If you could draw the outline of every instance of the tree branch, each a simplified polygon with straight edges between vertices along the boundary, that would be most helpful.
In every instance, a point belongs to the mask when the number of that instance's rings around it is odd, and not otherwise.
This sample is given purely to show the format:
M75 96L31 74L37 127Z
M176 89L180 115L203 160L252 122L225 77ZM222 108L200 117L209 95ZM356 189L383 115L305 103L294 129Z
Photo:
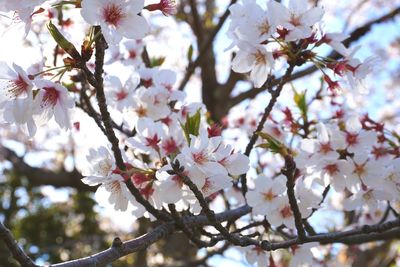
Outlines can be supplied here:
M302 216L298 206L297 201L294 190L295 182L295 177L294 177L296 169L296 165L292 157L293 156L287 155L285 158L285 169L281 172L286 176L287 180L287 184L286 182L287 189L287 193L289 201L290 206L294 216L295 224L299 240L304 240L306 237L305 231L302 222Z
M294 65L291 64L287 69L283 77L281 78L280 82L277 87L274 91L271 91L271 98L268 104L265 109L262 117L257 127L253 133L248 144L247 143L246 149L244 155L249 156L258 138L258 132L262 131L263 128L265 123L273 108L285 84L290 78L294 68ZM246 174L242 174L240 178L241 183L242 187L242 194L245 195L247 191L247 181ZM269 88L272 88L272 84L271 87Z
M25 162L22 157L20 157L12 150L0 144L0 155L12 164L15 171L20 174L27 177L30 185L34 186L51 185L57 188L69 187L77 189L79 191L85 192L90 191L92 192L96 190L96 187L92 187L85 184L81 182L82 176L77 170L70 172L63 171L57 172L36 167L32 167Z
M5 243L9 250L12 254L15 260L19 262L21 266L26 267L36 267L39 265L34 264L34 263L30 257L20 248L12 235L11 231L5 227L3 223L1 221L0 224L0 236L4 243Z

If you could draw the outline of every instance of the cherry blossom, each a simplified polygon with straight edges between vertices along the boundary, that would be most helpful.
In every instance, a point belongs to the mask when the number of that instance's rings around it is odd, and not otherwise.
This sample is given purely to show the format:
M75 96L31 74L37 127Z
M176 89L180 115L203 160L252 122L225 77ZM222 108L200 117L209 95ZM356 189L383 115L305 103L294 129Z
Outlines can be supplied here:
M258 88L262 86L265 82L274 64L274 60L271 52L268 52L265 47L260 45L254 46L250 46L242 42L237 45L242 49L237 52L235 57L232 62L232 69L236 72L241 73L245 73L250 72L250 79L254 84L254 86Z
M3 119L6 121L11 123L15 122L28 132L31 137L36 133L36 125L32 117L33 101L33 92L32 94L33 83L28 77L27 73L18 65L14 64L12 68L5 63L3 61L0 65L0 108L3 112Z
M146 21L142 16L138 15L144 7L144 0L131 0L127 1L109 0L86 0L82 2L81 16L86 20L86 22L92 25L100 25L106 41L111 44L118 44L123 37L130 39L142 39L148 31L148 25Z
M269 266L269 261L270 253L264 250L260 247L256 246L250 246L244 249L245 253L245 257L248 263L253 264L257 263L257 266L261 267L264 266Z
M270 1L269 6L269 10L272 17L272 21L289 31L285 37L285 41L295 41L299 39L303 39L311 36L312 32L312 27L316 23L320 21L324 13L323 9L319 7L315 7L308 9L308 4L307 0L290 0L288 8L282 4L274 1Z
M132 76L128 78L124 84L122 84L119 78L115 76L108 76L105 80L106 93L107 99L111 105L115 106L117 109L121 111L129 107L133 99L134 95L134 91L138 85L140 81L138 76Z
M112 173L116 168L113 157L106 147L100 147L96 150L91 148L87 157L87 161L90 162L87 169L83 171L83 175L87 177L82 179L82 182L90 186L95 186L100 185L96 191L96 199L102 198L105 195L109 203L117 210L126 211L128 207L128 203L134 200L133 195L129 191L124 182L124 179L121 175Z
M287 198L282 194L286 191L285 180L285 176L281 175L273 179L272 179L262 174L255 179L255 189L251 190L246 193L246 198L247 202L253 209L253 214L266 215L277 208L280 203L279 200L281 198Z
M274 212L267 213L266 216L269 223L273 226L278 227L283 224L288 227L292 229L295 229L294 218L293 212L291 208L287 197L281 197L276 200Z
M69 111L74 107L74 103L73 99L69 95L67 89L60 84L45 80L35 80L35 85L40 89L35 98L34 103L34 108L35 120L39 125L43 125L48 121L54 116L55 120L61 128L66 129L70 128L70 118Z

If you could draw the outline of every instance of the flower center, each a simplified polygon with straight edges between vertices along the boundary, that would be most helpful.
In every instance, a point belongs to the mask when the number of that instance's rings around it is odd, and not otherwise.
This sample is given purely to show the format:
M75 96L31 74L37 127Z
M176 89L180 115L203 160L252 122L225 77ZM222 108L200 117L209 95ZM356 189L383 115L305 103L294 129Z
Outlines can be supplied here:
M332 151L333 151L333 150L330 145L330 143L323 143L325 144L320 144L320 147L319 152L323 154L326 154Z
M170 154L176 152L178 148L176 143L174 139L172 138L167 139L162 145L162 148L165 150L166 154Z
M301 25L300 18L300 16L296 16L295 14L291 14L291 17L289 23L296 27Z
M255 58L256 64L259 64L266 65L267 62L264 54L259 50L258 50L253 54Z
M290 207L291 206L286 205L283 209L280 210L281 215L283 218L287 218L292 216L292 211Z
M350 145L354 145L358 143L358 136L359 135L355 134L348 133L346 136L346 142Z
M147 110L144 106L140 105L137 109L136 107L136 110L135 110L139 117L143 117L147 115Z
M107 23L116 27L121 23L121 21L125 16L125 15L120 5L119 5L112 3L103 8L103 18L105 21Z
M9 81L9 85L7 87L7 91L11 98L15 98L27 92L28 88L28 85L23 78L19 75L17 79L12 81Z
M116 100L119 101L124 100L128 95L128 93L122 89L120 91L115 94Z
M267 21L265 22L261 23L263 24L258 25L258 29L260 32L260 36L265 35L263 34L268 34L269 32L271 27Z
M267 192L263 193L264 199L267 201L271 201L275 198L275 194L273 193L271 189Z
M330 165L326 165L324 168L325 171L331 175L335 174L339 172L339 169L337 165L335 164L328 164Z
M202 152L198 152L200 153L194 153L192 154L193 158L193 159L196 163L200 164L204 163L207 159L206 155Z
M151 137L147 137L145 138L147 143L146 145L153 148L153 149L158 150L158 144L160 141L160 139L159 139L157 134L155 134L155 135Z
M59 98L59 91L58 91L53 87L44 87L45 92L42 100L41 107L43 108L49 106L53 107L56 105Z

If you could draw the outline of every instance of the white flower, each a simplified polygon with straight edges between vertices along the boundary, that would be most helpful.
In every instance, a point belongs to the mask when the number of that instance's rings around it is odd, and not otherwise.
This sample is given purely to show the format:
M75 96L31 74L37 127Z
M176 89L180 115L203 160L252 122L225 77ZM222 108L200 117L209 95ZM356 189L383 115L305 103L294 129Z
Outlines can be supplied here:
M128 138L127 143L128 146L134 149L136 149L142 153L149 154L155 156L160 155L160 149L161 141L164 136L163 126L161 122L155 122L149 118L140 118L137 122L136 126L137 134L135 137Z
M225 146L221 144L218 148L215 154L216 160L217 162L221 164L228 170L229 174L236 176L239 175L246 173L249 169L249 158L243 154L239 153L233 153L233 148L229 145Z
M313 209L315 209L319 208L319 204L322 199L322 198L321 194L315 191L312 187L312 182L311 185L306 185L304 179L300 178L299 177L296 181L295 187L295 191L296 199L299 201L298 205L303 218L307 217L311 214Z
M377 143L377 136L376 132L370 131L366 131L362 129L362 126L357 115L349 118L346 122L346 132L345 139L347 146L348 152L362 155L367 153L372 150L373 146Z
M26 129L30 136L34 135L36 131L36 125L32 117L33 103L32 82L24 70L14 63L12 69L5 62L0 62L0 109L3 113L3 119L10 123L16 123Z
M142 39L148 31L148 25L146 21L142 16L138 15L144 7L144 0L86 0L82 2L81 16L86 20L86 22L92 25L100 25L104 36L107 42L111 44L116 44L120 42L123 37L130 39Z
M109 103L114 106L120 111L122 111L130 106L133 100L135 90L140 81L139 76L132 76L128 78L126 82L122 84L119 78L115 76L107 76L104 83L106 90L106 96Z
M138 117L148 117L154 120L158 120L164 118L169 115L171 111L168 105L169 96L169 92L163 88L159 87L151 87L147 88L143 87L139 87L135 92L135 101L131 103L134 111Z
M61 128L66 129L70 128L70 121L69 110L74 107L74 103L73 99L69 95L67 89L60 84L45 80L39 80L35 81L35 85L40 89L35 98L34 103L34 119L39 125L43 125L47 122L54 116L55 120Z
M305 139L301 140L300 147L302 151L306 152L306 155L299 154L304 157L306 157L302 159L297 157L296 161L300 161L302 165L311 166L316 165L323 160L333 160L339 157L338 149L344 149L345 147L344 134L338 130L334 129L328 129L324 124L320 123L316 125L317 135L317 139Z
M176 158L183 164L188 164L193 165L197 167L201 170L208 176L220 174L221 175L225 175L228 173L225 167L221 164L215 161L214 153L220 144L221 142L221 137L216 137L208 138L207 133L201 132L199 136L191 136L190 146L184 146L181 151L181 152Z
M315 7L308 9L308 0L289 0L289 8L275 1L270 1L268 5L269 10L271 15L271 20L273 24L279 25L288 30L289 32L285 37L285 41L294 41L306 38L311 36L312 32L312 26L319 21L320 21L324 13L323 9L319 7Z
M301 245L295 245L291 247L291 250L293 255L291 259L289 267L308 266L312 266L313 260L313 255L311 251L312 246L313 247L318 246L318 243L309 243Z
M3 1L0 5L0 11L6 11L4 12L14 11L13 17L11 18L12 22L11 26L8 28L11 29L20 25L24 28L24 32L23 38L25 38L29 32L31 27L32 20L32 16L36 14L35 7L41 4L46 1L40 0L14 0L12 1Z
M260 247L256 246L249 246L244 248L245 252L245 257L248 263L253 264L257 263L257 266L260 267L269 266L269 261L270 253L264 250Z
M203 187L201 187L201 191L203 195L203 196L207 197L219 191L220 190L228 188L232 186L232 180L228 175L224 174L216 174L210 176L206 178Z
M251 190L246 193L246 198L247 202L253 209L254 214L262 215L266 215L271 212L275 211L279 203L278 199L285 197L281 195L286 191L285 180L286 179L282 174L274 179L272 179L262 174L255 179L255 186L254 190Z
M346 183L349 190L353 192L359 191L362 183L368 186L373 188L377 188L381 187L384 177L386 177L388 173L382 161L366 160L364 156L354 156L353 160L350 163L350 172L347 176Z
M117 210L126 211L129 203L134 201L134 198L127 188L122 176L113 173L116 167L112 156L108 150L104 147L101 147L96 150L90 149L88 157L87 155L88 167L82 173L86 177L82 179L82 182L90 186L96 186L100 184L100 187L96 191L95 198L101 203L105 203L100 199L105 197L112 206Z
M378 201L389 200L390 196L391 195L388 196L385 191L378 189L379 190L369 188L365 186L364 185L361 189L354 194L348 198L344 200L343 204L344 210L349 211L354 210L362 207L362 208L366 209L370 212L374 212L378 207Z
M270 18L269 10L263 10L258 4L252 4L248 5L247 2L245 6L246 12L246 17L239 22L236 33L240 40L248 41L253 44L259 44L265 41L272 36L273 33L276 32L276 25L273 25Z
M324 42L325 43L332 47L333 49L339 53L344 56L348 56L349 55L349 51L344 45L342 42L348 38L350 36L342 33L328 33L324 35L322 39Z
M320 171L320 175L326 186L330 184L336 192L343 192L346 186L346 178L350 172L351 167L348 161L341 159L336 160L325 160L321 162L317 165L316 169Z
M235 57L232 62L232 67L233 71L240 73L245 73L250 72L250 79L254 84L254 86L258 88L262 86L265 82L274 64L274 61L272 53L267 51L265 47L261 45L254 46L244 42L240 42L238 45L240 49L237 53Z
M288 227L294 230L295 226L293 213L288 200L288 196L284 197L277 198L274 210L266 214L267 219L270 224L275 227L278 227L283 224Z

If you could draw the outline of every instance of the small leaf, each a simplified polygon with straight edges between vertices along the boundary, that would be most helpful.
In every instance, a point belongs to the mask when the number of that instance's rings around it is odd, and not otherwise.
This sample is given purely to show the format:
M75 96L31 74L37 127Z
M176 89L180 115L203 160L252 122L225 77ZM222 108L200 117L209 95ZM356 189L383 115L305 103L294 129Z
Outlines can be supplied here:
M192 62L193 51L193 47L194 46L190 45L187 53L187 58L189 62Z
M151 68L160 66L164 63L165 59L165 57L153 57L155 58L151 58L150 66Z
M190 135L198 136L199 135L201 116L200 109L198 109L196 113L192 116L187 115L186 119L186 123L184 124L181 123L181 126L183 130L188 143L190 144Z
M301 113L303 117L307 116L307 111L308 109L306 101L306 91L299 93L295 91L294 92L294 101L301 112Z
M47 25L47 27L49 31L53 38L60 47L74 59L81 60L81 56L77 50L72 43L67 40L59 31L55 25L50 21Z

